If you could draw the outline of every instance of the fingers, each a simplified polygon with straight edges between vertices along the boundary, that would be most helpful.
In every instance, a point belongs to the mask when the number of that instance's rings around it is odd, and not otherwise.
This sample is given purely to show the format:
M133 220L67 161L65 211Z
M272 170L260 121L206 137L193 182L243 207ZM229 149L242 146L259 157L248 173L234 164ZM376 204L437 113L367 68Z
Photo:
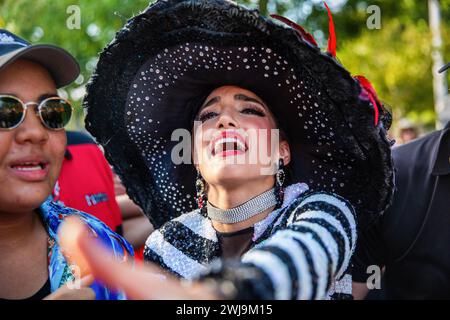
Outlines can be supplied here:
M95 300L96 296L94 291L90 288L70 289L63 287L64 289L59 294L55 296L52 300Z
M58 231L59 242L61 247L61 251L69 263L71 265L75 265L79 267L80 271L80 277L82 278L91 273L89 266L84 256L82 251L79 247L79 238L90 237L89 232L87 228L79 218L73 217L67 217L60 227Z
M211 295L193 295L190 288L182 286L180 282L172 277L161 277L162 272L161 269L151 264L133 266L128 262L119 262L112 257L109 250L104 247L99 241L92 237L84 236L85 232L85 228L78 218L67 219L60 235L60 239L67 237L63 242L72 253L76 260L80 258L87 269L96 278L113 288L125 291L128 297L134 299L194 299L211 298Z
M154 265L150 264L132 266L128 263L120 263L112 259L103 246L93 239L85 238L80 238L80 247L84 252L85 256L94 275L107 284L125 291L129 298L141 300L151 300L155 299L162 300L205 299L216 299L216 295L203 285L197 284L194 286L183 286L179 280L169 276L162 276L162 270Z
M120 263L114 260L102 246L98 242L91 239L82 238L80 241L80 247L83 251L85 256L94 275L103 282L111 286L125 291L130 298L137 299L156 299L159 295L154 295L155 290L162 293L165 289L163 284L159 277L150 273L158 273L159 269L148 266L145 268L138 266L134 268L128 263Z
M93 283L95 279L93 275L89 274L90 275L84 276L84 277L80 279L81 285L81 287L88 287L93 284Z
M145 294L150 291L140 285L133 286L133 284L139 284L139 276L133 273L132 266L119 263L113 259L111 255L104 247L91 237L86 236L86 228L78 217L69 217L63 223L58 231L61 247L65 256L73 263L77 265L83 270L82 275L91 274L105 283L115 288L128 289L127 294L137 299L147 299L151 298Z
M77 290L72 290L76 292L75 293L71 298L70 300L94 300L96 299L96 295L94 291L90 288L82 288Z

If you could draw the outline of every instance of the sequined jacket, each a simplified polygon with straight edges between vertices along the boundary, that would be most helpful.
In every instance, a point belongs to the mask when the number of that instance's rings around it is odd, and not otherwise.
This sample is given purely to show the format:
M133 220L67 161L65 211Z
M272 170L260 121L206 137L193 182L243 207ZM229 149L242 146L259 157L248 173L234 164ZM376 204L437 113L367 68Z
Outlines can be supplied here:
M295 184L286 188L285 197L282 206L254 225L254 230L252 247L237 262L229 261L221 261L219 240L210 219L201 214L200 210L195 210L170 221L151 234L146 243L144 254L147 261L155 262L168 272L183 279L192 280L197 279L215 281L220 285L226 282L232 285L230 297L238 299L338 299L351 298L351 284L350 263L355 247L357 233L356 228L355 213L350 203L338 195L322 192L310 192L305 184Z
M69 281L74 279L74 270L71 268L61 252L57 231L60 225L67 216L78 216L94 233L101 242L112 251L114 257L119 260L123 260L125 256L132 259L134 252L130 244L123 238L109 229L105 224L96 218L90 215L68 207L66 207L59 203L53 202L50 197L39 207L39 212L50 239L50 244L48 250L48 266L51 289L52 293ZM96 294L96 300L122 300L126 299L125 293L114 291L98 282L94 280L94 283L90 286Z

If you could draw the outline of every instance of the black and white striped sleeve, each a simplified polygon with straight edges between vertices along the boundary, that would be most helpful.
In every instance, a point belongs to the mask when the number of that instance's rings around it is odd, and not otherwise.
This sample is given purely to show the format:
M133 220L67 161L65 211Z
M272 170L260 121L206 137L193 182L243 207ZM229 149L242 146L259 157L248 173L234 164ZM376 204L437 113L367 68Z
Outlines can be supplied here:
M258 275L259 279L245 279L245 288L237 282L241 281L237 275L233 280L240 290L247 290L255 293L254 299L266 297L276 299L324 299L331 283L342 276L348 267L356 242L356 224L354 211L351 205L343 198L327 193L312 193L308 196L300 198L291 203L287 209L287 222L284 227L246 253L242 258L239 267L233 267L241 273L245 275L245 269L252 270L253 274ZM271 291L271 294L258 295L258 290L254 286Z

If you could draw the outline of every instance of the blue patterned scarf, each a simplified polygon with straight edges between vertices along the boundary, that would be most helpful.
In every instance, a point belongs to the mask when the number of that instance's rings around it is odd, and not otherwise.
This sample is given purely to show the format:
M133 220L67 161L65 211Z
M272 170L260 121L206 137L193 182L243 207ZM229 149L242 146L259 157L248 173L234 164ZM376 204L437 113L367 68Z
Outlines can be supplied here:
M100 241L111 250L115 258L121 261L127 256L132 259L134 252L132 246L123 238L109 229L103 222L92 216L74 209L66 207L61 204L53 202L50 197L40 207L39 212L43 221L50 239L49 244L48 261L49 275L51 286L51 292L55 291L69 281L74 279L73 271L62 254L60 249L57 231L60 225L67 216L75 215L82 219L91 229ZM96 293L96 300L122 300L126 299L125 293L114 291L97 281L90 286Z

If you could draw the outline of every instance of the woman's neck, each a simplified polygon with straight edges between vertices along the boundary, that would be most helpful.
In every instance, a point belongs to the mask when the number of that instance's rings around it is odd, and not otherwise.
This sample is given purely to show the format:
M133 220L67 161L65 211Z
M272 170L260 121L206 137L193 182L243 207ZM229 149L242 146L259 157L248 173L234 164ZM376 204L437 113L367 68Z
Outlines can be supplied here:
M248 182L242 185L234 187L228 187L209 185L208 196L208 200L213 206L224 210L234 208L261 194L270 189L273 188L274 183L273 179L268 179L265 181L260 181ZM273 211L274 207L271 207L256 215L244 221L229 224L216 221L212 221L213 227L220 232L233 232L245 229L264 219L269 213Z
M18 213L20 212L10 213L0 212L0 250L2 257L0 260L0 289L0 297L8 299L23 299L29 297L38 291L45 283L49 276L47 255L48 235L43 223L36 212L30 211Z
M2 250L13 249L26 243L36 235L37 229L43 228L43 227L37 214L33 211L26 211L28 212L17 213L10 213L0 212L0 247Z

